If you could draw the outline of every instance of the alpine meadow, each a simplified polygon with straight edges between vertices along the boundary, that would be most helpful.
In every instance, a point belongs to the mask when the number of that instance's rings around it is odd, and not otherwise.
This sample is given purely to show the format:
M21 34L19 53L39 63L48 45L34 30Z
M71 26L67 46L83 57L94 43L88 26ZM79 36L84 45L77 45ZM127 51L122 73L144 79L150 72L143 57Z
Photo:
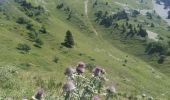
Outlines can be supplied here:
M170 100L170 0L0 0L0 100Z

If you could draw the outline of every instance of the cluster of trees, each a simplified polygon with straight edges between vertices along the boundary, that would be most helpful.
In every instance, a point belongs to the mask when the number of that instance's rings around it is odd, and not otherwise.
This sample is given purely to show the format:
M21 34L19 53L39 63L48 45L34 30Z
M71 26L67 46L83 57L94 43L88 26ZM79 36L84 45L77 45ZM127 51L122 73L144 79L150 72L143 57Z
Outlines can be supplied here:
M156 41L158 42L153 41L148 43L147 44L146 49L146 53L149 55L158 54L159 56L158 63L161 64L165 61L166 56L170 55L169 54L169 44L167 42L163 41Z
M147 12L146 15L148 19L152 19L152 14L149 12Z
M39 30L36 30L36 29L32 23L31 22L31 21L23 17L20 17L15 21L19 24L26 25L26 29L30 32L28 32L28 36L30 41L34 42L34 46L41 48L42 44L43 46L43 41L41 40L39 35L42 34L47 34L48 33L45 27L46 26L42 26Z
M127 33L126 37L127 36L129 36L133 37L135 35L143 37L146 37L148 34L144 28L143 29L142 25L137 24L139 25L137 27L132 25L133 24L129 24L127 21L125 25L124 23L121 28L122 28L122 33L128 32Z
M140 12L136 10L135 10L133 10L132 13L132 17L138 17L136 16L140 14Z
M36 6L34 6L30 3L25 0L15 0L15 2L19 3L22 8L23 11L24 9L25 14L30 17L38 16L44 13L45 11L43 7L41 6L34 7Z
M47 15L49 14L45 13L45 9L41 6L40 5L38 6L34 6L29 2L26 0L15 0L16 3L19 4L19 9L25 13L28 17L34 18L37 22L41 23L48 19L46 16L49 16Z
M63 3L59 4L56 6L57 9L65 11L67 15L68 15L67 20L70 20L72 18L72 14L73 14L71 9L67 6L65 7Z
M142 25L138 25L137 28L131 24L128 23L129 17L128 19L128 14L123 10L124 11L120 11L115 14L111 15L109 15L107 11L105 12L99 11L96 13L95 14L96 18L96 22L99 22L100 25L104 25L107 28L112 26L114 28L120 28L122 29L122 33L123 33L127 32L127 36L131 36L131 37L135 35L141 36L142 37L146 37L148 34L144 28L143 29ZM124 20L127 22L120 27L118 23L116 22L120 20ZM137 16L139 13L139 12L135 10L134 12L133 10L133 16ZM154 27L153 24L152 26Z
M151 41L153 42L149 42L146 47L146 50L147 54L152 55L150 54L158 53L160 55L166 55L168 51L168 47L169 47L168 43L167 43L163 41L157 41L159 42Z
M118 12L115 14L111 15L110 16L106 10L106 12L100 11L96 12L95 15L97 17L96 20L97 21L101 24L99 25L104 25L105 27L109 27L116 24L114 23L115 21L124 19L128 20L128 18L129 20L128 15L125 11L126 10L123 10Z

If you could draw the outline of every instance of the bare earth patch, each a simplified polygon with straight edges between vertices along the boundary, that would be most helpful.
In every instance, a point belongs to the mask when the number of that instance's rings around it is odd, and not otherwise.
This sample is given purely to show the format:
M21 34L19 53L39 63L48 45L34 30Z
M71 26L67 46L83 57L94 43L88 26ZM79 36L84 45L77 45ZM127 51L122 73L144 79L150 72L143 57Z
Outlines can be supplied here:
M153 40L158 41L158 37L157 39L158 35L158 34L151 31L147 30L148 36L148 38Z

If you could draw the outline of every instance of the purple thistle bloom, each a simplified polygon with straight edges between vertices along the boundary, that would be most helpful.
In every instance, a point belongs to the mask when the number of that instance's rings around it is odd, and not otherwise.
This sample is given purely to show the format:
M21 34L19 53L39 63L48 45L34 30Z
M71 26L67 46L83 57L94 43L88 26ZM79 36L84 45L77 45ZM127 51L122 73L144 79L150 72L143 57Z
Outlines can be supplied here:
M73 82L73 81L70 80L66 82L63 87L64 92L66 92L74 90L76 88Z
M67 69L66 67L64 74L68 76L72 76L75 72L75 69L74 69L70 67L68 67Z
M85 68L86 66L86 64L85 63L81 61L81 62L78 63L78 66L81 67Z
M76 69L77 73L80 74L84 73L85 71L86 64L83 62L79 62Z
M97 96L95 96L91 99L94 100L99 100L101 99Z
M44 91L43 89L39 89L35 95L35 98L39 100L40 99L43 97Z
M94 76L100 76L101 74L105 74L105 70L98 66L97 65L95 69L93 69L93 72Z

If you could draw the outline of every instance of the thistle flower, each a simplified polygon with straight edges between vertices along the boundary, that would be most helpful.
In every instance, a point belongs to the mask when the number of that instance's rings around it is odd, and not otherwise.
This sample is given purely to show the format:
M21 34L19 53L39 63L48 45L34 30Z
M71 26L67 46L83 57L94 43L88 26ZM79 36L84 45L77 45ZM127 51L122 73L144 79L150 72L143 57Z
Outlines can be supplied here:
M77 73L80 74L84 73L85 71L86 64L83 62L79 62L76 69Z
M63 87L63 91L66 92L74 90L76 88L73 82L73 81L70 80L66 82Z
M105 74L105 70L98 66L97 65L95 69L93 69L93 72L94 76L100 76L101 74Z
M91 99L94 100L99 100L101 99L97 96L95 96Z
M79 68L80 67L84 67L85 69L86 65L85 63L81 61L81 62L78 63Z
M35 96L32 97L33 100L42 100L44 94L44 90L43 89L39 89L36 93Z
M73 67L68 67L67 69L66 67L64 74L68 76L72 76L75 72L75 69L71 68Z

